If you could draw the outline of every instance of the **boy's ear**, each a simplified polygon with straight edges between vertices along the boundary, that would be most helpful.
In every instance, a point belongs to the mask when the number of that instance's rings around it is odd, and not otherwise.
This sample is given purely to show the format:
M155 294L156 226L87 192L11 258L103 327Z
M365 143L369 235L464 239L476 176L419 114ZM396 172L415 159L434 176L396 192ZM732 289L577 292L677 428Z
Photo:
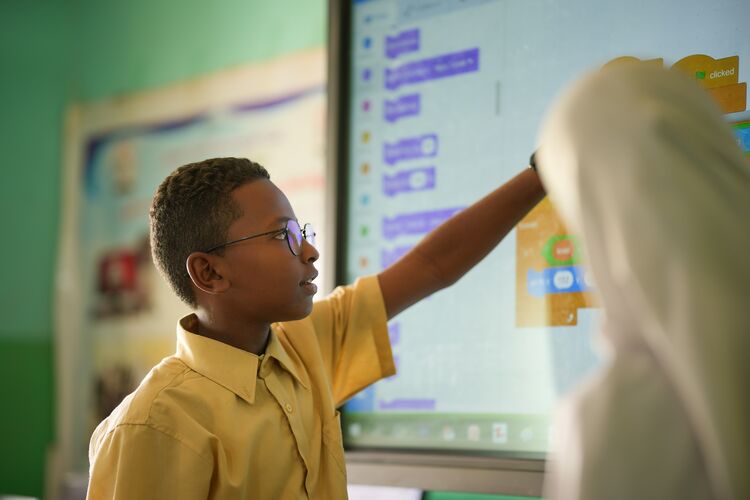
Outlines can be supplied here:
M212 294L217 294L226 291L230 285L229 280L222 275L219 257L202 252L193 252L188 257L186 261L186 267L189 275L194 285L205 293Z

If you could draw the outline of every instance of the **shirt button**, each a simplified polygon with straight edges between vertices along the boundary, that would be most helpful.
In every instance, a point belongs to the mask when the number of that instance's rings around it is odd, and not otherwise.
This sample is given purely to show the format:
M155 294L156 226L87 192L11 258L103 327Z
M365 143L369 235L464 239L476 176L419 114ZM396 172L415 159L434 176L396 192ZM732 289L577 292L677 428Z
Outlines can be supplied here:
M291 404L290 403L286 403L285 405L285 409L288 413L292 413L293 412L293 408Z

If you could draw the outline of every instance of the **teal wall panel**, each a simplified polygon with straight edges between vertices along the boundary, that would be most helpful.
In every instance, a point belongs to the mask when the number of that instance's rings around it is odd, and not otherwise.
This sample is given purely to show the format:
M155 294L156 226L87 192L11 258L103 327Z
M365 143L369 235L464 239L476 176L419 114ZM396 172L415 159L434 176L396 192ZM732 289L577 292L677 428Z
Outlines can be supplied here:
M126 2L101 2L93 0L78 0L78 25L76 49L78 74L76 90L79 99L88 100L128 93L185 79L254 61L262 60L300 50L324 45L326 41L327 2L320 0L285 0L281 1L247 0L223 0L215 3L196 0L150 2L142 0Z
M535 500L534 497L511 496L470 493L456 492L426 492L423 496L423 500Z
M291 0L274 2L231 0L212 2L164 0L157 2L138 0L117 3L88 0L41 0L30 2L11 0L0 3L0 99L0 151L2 155L0 187L0 260L3 264L5 283L0 289L0 424L0 494L43 495L46 453L54 438L53 289L59 229L64 110L69 103L105 99L174 83L231 67L325 44L327 3L323 0Z
M21 337L30 340L51 338L51 286L57 249L57 231L59 214L61 131L67 91L69 27L64 6L53 0L36 2L0 2L0 93L3 108L0 114L0 171L3 175L0 179L0 260L3 264L4 283L0 290L0 337Z

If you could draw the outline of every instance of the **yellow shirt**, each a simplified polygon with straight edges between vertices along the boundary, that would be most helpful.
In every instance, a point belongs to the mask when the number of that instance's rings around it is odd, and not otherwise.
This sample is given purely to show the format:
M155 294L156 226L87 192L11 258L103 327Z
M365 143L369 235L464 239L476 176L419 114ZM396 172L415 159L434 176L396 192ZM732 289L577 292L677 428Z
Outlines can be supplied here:
M367 385L395 373L386 327L386 313L376 276L358 280L353 286L337 288L329 297L314 304L312 315L300 321L274 324L266 350L262 357L192 333L197 321L193 314L181 320L177 329L177 352L154 367L133 394L129 395L96 429L90 442L90 478L88 499L305 499L346 499L346 477L338 406Z

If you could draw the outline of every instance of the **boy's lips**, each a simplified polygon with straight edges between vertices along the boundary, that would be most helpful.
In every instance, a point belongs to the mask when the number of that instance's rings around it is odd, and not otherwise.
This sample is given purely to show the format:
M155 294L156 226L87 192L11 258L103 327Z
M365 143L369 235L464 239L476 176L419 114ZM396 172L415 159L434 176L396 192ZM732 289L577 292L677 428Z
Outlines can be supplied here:
M307 292L313 295L317 292L317 285L311 282L318 277L318 272L316 271L307 278L300 282L300 286L304 288Z

